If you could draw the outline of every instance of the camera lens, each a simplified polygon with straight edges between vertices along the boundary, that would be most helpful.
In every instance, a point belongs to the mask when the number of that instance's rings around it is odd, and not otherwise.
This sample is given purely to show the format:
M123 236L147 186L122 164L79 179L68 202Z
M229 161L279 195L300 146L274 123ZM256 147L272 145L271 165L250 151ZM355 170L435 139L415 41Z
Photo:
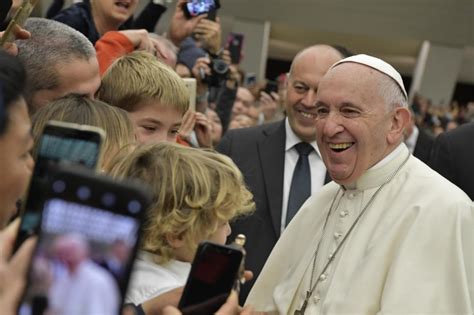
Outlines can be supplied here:
M221 75L225 74L228 72L229 68L226 62L224 61L219 59L215 59L213 65L214 66L213 68L215 72Z

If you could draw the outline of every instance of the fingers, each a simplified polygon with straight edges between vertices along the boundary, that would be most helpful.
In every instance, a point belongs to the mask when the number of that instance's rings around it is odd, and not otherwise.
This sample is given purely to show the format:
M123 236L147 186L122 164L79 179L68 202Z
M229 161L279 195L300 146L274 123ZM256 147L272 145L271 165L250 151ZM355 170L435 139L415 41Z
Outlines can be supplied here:
M239 308L238 301L238 297L236 292L232 291L227 300L222 306L215 314L218 315L222 315L239 314L240 306Z
M173 314L175 313L168 313L162 312L168 305L169 311L174 310L174 307L177 307L178 304L183 292L183 287L180 287L169 291L142 303L142 307L146 314ZM177 315L181 313L176 313Z
M179 134L183 137L188 137L191 133L194 128L195 123L196 119L195 113L191 110L188 110L183 117L183 121L181 126L179 130Z
M248 281L252 280L254 276L253 272L249 270L245 270L244 273L244 277L246 281Z
M20 219L18 218L17 218L4 229L0 234L0 258L6 261L10 258L13 249L13 245L17 234L20 223Z

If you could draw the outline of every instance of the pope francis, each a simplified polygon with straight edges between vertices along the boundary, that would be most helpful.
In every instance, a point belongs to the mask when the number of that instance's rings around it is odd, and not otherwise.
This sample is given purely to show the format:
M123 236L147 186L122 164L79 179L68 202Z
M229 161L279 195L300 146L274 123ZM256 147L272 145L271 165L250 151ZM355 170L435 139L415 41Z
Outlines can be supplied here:
M332 66L320 83L315 104L317 141L324 162L333 180L307 201L285 231L274 249L247 300L256 310L272 314L474 314L474 205L465 193L410 154L403 142L403 131L410 119L406 93L400 74L391 66L382 60L366 55L358 55L344 59Z

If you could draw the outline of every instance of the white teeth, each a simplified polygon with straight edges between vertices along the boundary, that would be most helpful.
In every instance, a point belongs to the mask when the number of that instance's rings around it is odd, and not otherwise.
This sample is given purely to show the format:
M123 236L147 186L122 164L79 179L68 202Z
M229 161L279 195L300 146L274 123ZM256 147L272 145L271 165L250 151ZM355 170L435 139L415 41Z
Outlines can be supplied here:
M309 113L304 112L300 111L298 112L303 116L307 118L314 119L316 118L316 116Z
M332 149L341 150L346 149L352 146L353 143L329 143L329 147Z

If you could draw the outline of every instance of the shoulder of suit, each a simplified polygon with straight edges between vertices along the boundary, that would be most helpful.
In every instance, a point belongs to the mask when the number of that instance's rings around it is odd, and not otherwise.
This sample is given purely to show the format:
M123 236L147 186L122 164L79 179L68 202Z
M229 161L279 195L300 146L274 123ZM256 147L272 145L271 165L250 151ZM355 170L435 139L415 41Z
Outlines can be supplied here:
M247 137L252 136L254 137L260 135L258 134L263 134L268 135L273 133L279 129L279 128L283 128L284 130L284 121L279 121L271 123L257 126L255 126L246 128L242 128L229 130L225 134L234 137L232 138L239 137Z

